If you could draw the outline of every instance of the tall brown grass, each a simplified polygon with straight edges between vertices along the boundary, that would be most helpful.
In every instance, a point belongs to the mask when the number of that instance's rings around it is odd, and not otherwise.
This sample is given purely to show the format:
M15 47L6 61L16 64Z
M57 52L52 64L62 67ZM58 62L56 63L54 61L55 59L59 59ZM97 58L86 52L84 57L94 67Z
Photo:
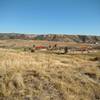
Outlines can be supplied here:
M100 69L96 66L100 66L98 61L90 61L88 58L92 56L85 55L85 58L83 57L84 55L63 55L39 53L40 52L35 53L31 53L13 50L11 49L0 49L0 100L99 100L100 98ZM92 74L96 76L95 78L91 76Z

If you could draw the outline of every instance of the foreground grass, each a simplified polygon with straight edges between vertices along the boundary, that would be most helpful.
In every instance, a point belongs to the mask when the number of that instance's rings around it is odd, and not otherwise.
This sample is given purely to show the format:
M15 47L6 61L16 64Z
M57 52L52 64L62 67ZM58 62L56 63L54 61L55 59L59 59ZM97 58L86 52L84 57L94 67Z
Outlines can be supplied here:
M0 100L99 100L100 98L100 65L99 61L90 61L91 56L87 55L62 55L52 54L38 53L34 53L22 52L10 49L9 50L5 49L0 49Z

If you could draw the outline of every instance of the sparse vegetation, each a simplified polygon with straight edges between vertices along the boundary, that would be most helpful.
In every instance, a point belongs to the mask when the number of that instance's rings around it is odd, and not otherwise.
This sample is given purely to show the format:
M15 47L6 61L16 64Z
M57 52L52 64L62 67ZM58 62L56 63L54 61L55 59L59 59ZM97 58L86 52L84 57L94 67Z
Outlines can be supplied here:
M34 53L19 51L11 49L0 49L0 98L2 100L99 100L100 98L100 70L98 66L99 66L99 62L90 61L90 60L84 58L83 56L87 58L91 58L91 56L87 55L63 55L52 54L42 53L40 52Z
M30 48L33 47L33 44L38 45L45 45L45 43L49 44L49 42L41 41L23 40L17 39L11 40L13 39L7 40L0 40L0 91L0 100L99 100L100 98L100 66L100 59L99 61L100 56L100 52L92 52L83 54L79 53L74 54L72 53L64 54L60 54L49 52L40 52L42 51L34 52L34 49ZM60 45L75 45L79 46L84 44L81 43L77 44L78 43L65 43L63 42L62 44L57 42ZM55 44L55 42L50 42L51 46Z

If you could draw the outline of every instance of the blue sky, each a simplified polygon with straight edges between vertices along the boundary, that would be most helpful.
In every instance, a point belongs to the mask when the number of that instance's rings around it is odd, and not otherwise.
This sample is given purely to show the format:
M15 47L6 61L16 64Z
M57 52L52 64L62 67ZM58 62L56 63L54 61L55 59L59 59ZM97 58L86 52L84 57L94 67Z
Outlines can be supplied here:
M72 34L81 34L100 35L100 0L0 0L0 32L12 32L31 33L56 33L63 34L61 33Z

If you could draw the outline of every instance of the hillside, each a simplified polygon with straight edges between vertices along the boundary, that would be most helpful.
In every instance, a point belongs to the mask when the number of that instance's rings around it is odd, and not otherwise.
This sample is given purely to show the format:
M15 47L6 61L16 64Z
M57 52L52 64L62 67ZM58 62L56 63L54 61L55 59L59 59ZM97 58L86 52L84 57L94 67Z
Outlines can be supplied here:
M42 40L54 41L65 42L71 42L86 43L100 43L100 36L93 36L79 35L63 35L53 34L43 35L29 34L25 34L11 33L0 33L0 39L27 39Z
M25 52L9 49L0 49L0 96L0 100L100 100L100 62L98 61L93 61L89 59L93 59L97 54L99 58L100 52L89 55L58 55L54 54L36 53L31 53Z
M81 43L79 42L89 43L100 42L100 36L93 36L79 35L46 35L45 38L46 40L55 41L59 41L63 42L61 41L66 42L78 42Z
M76 51L76 52L71 51L66 54L62 54L54 53L42 50L36 50L35 52L31 52L29 48L33 46L33 44L37 45L38 46L44 45L45 46L49 44L53 45L57 43L60 46L76 46L78 47L90 45L91 44L85 43L81 43L83 40L79 43L75 42L62 42L62 41L70 39L74 40L75 39L79 39L83 38L78 36L72 35L66 35L61 37L60 35L54 36L56 35L34 35L14 34L3 34L1 35L6 37L5 38L3 37L0 41L0 100L100 100L100 49L96 50L91 50L89 53L85 52ZM96 38L96 42L99 41ZM9 36L13 36L11 37L9 39ZM94 38L91 40L95 40Z

